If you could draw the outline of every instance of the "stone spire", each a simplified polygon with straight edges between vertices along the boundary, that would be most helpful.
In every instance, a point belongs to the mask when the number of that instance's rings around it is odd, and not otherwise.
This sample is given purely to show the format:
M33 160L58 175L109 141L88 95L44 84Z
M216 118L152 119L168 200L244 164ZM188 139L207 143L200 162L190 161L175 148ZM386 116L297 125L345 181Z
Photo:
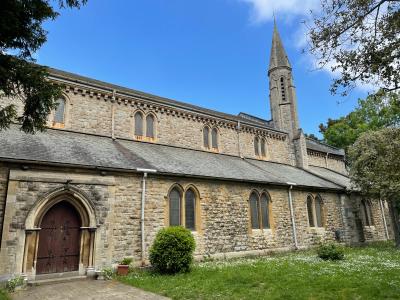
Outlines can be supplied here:
M308 161L305 137L299 126L297 107L296 90L294 84L292 73L292 69L277 28L275 20L274 21L274 26L269 68L268 70L271 114L274 127L279 130L287 132L291 146L295 164L299 167L304 168L308 168Z
M274 27L272 43L271 52L270 57L269 72L273 69L279 67L285 67L291 69L291 66L283 45L282 41L279 34L276 23L275 18L274 19Z

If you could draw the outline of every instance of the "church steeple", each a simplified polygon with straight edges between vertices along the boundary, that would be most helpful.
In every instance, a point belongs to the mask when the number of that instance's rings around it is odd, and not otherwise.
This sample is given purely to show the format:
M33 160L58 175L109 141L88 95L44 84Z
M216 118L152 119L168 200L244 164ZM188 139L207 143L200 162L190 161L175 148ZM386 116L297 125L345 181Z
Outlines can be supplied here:
M275 68L283 67L285 68L289 68L291 71L291 66L285 50L277 28L276 22L274 19L274 27L270 57L269 72Z
M308 168L308 161L305 137L299 126L297 107L296 91L293 80L292 69L277 28L275 20L274 21L274 26L271 50L270 55L270 63L268 71L270 96L271 117L275 128L287 132L290 142L293 146L296 165L303 168Z

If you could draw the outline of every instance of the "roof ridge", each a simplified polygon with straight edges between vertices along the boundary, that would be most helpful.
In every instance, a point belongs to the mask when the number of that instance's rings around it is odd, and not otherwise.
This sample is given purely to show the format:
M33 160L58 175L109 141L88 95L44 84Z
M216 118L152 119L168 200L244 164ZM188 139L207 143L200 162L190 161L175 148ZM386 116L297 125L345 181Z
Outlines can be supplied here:
M333 149L340 150L344 150L343 148L339 148L328 144L324 142L317 140L314 139L309 137L307 137L305 138L311 141L316 142L322 145L329 147Z
M310 166L315 167L327 170L342 176L346 177L350 179L350 176L348 176L335 170L329 168L313 165Z
M327 181L332 183L345 189L346 189L346 186L343 185L333 181L320 175L315 173L308 169L301 169L308 173L320 178Z

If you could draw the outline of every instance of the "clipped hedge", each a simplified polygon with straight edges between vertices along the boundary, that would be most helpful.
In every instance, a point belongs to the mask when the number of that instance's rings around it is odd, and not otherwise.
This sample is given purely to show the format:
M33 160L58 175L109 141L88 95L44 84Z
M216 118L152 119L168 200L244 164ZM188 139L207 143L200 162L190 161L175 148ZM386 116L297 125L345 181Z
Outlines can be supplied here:
M189 230L179 226L174 226L162 229L157 234L155 240L150 250L150 261L154 269L160 273L171 274L190 271L190 268L193 261L193 254L195 247L195 241L193 235Z
M322 244L317 248L317 252L318 256L319 257L324 260L334 260L332 261L339 260L343 260L344 258L344 250L342 246L336 244L331 242L331 243Z

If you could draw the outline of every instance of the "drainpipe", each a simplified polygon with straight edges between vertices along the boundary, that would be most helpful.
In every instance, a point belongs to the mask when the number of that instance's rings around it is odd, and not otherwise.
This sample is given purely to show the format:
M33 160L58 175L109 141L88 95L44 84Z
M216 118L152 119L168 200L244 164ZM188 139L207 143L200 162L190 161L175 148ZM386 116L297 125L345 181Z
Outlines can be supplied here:
M386 238L386 240L389 240L389 236L388 231L386 219L384 211L383 203L381 197L379 200L381 212L382 213L382 217L384 225L385 232Z
M298 185L295 183L287 182L287 183L289 186L288 190L289 202L290 213L292 226L293 234L294 244L296 251L298 248L298 244L297 237L295 220L294 213L292 197L292 187Z
M237 128L237 135L238 149L238 153L239 157L242 157L241 152L240 139L240 135L241 125L240 121L238 121Z
M325 163L327 169L328 167L328 159L329 153L327 153L325 157Z
M111 115L111 135L112 139L115 139L115 95L116 91L114 90L113 90L112 94L112 98Z
M137 171L143 173L142 184L141 205L141 216L140 220L141 226L141 263L143 267L145 264L145 255L146 251L145 244L145 228L144 224L145 216L145 204L146 188L146 184L147 174L149 173L153 173L157 172L156 170L152 169L145 169L137 168Z

